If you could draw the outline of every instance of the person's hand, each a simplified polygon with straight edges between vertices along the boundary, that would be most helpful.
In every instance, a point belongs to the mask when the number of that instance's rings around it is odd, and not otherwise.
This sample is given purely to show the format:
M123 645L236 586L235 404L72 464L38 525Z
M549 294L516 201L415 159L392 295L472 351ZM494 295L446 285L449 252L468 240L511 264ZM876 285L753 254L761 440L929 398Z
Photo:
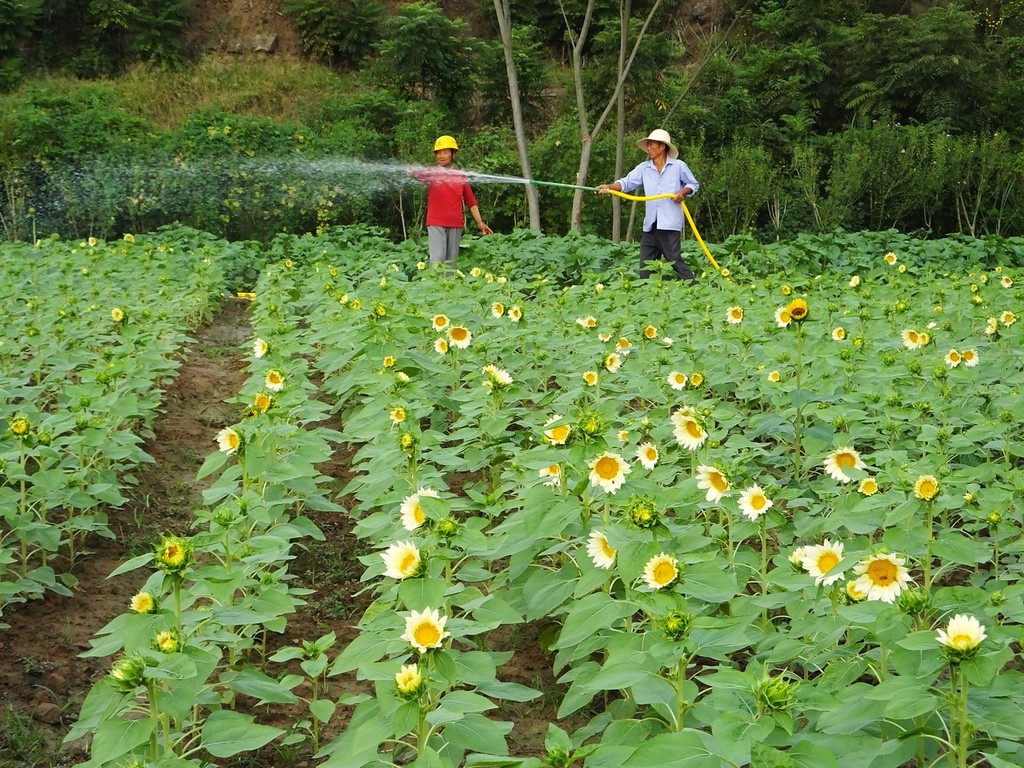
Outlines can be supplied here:
M485 223L480 223L480 231L482 235L493 235L493 230Z
M612 186L613 185L603 184L596 187L596 193L600 195L606 195L610 193Z
M684 187L676 192L674 198L676 202L682 204L686 197L690 195L691 191L690 187Z

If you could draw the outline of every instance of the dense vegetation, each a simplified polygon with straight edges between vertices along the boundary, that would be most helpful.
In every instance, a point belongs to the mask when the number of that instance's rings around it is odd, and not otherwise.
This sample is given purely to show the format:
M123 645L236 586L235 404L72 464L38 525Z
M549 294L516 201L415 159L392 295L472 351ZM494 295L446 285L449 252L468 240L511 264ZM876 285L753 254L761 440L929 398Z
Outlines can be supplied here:
M208 425L203 492L185 536L148 531L152 544L126 554L111 579L134 570L146 583L117 606L84 655L102 664L66 739L88 745L86 768L206 768L216 766L603 768L839 768L1022 766L1020 637L1024 623L1021 408L1021 239L918 239L892 232L805 236L788 244L747 244L721 256L731 275L707 275L697 284L636 280L618 245L587 235L555 237L526 232L470 240L458 273L426 268L412 242L393 243L364 227L277 237L262 249L178 227L110 241L45 238L37 244L0 243L0 318L10 333L1 348L0 485L0 607L69 591L69 561L88 556L86 536L111 535L105 515L146 459L141 446L188 329L205 318L234 274L259 269L239 387L219 423ZM362 598L351 618L330 614L315 628L296 621L310 590L297 577L295 555L343 515L353 522ZM555 681L514 677L521 659L539 646ZM543 745L523 727L527 711L547 726ZM348 469L340 479L322 473L341 460Z
M183 1L0 1L0 123L0 225L6 238L24 239L54 231L83 236L139 231L177 220L233 238L265 238L278 231L309 232L327 224L367 222L386 226L397 236L417 230L422 193L387 169L337 166L335 160L430 162L429 143L441 131L460 135L463 166L490 173L520 175L520 166L509 122L506 75L491 4L481 4L463 18L451 18L434 2L405 3L391 13L382 2L288 0L282 4L300 35L308 62L184 61L179 39L188 16ZM1016 233L1024 229L1024 159L1020 147L1024 89L1024 4L841 2L731 2L714 23L681 4L658 5L651 27L640 37L640 23L651 3L634 7L630 43L641 37L624 89L626 165L640 159L632 142L655 125L670 129L705 188L693 207L706 236L716 243L737 232L773 239L797 232L896 228L930 235ZM536 178L574 182L582 140L565 53L584 16L585 2L567 2L565 17L548 3L519 1L513 9L516 63ZM600 0L583 44L583 91L590 112L600 111L614 90L620 39L619 4ZM525 222L522 186L505 184L479 189L482 207L492 224L507 231ZM616 135L608 128L594 136L588 185L614 177ZM570 194L543 189L543 229L561 233L569 227ZM583 230L607 236L612 229L609 204L589 201L582 218Z

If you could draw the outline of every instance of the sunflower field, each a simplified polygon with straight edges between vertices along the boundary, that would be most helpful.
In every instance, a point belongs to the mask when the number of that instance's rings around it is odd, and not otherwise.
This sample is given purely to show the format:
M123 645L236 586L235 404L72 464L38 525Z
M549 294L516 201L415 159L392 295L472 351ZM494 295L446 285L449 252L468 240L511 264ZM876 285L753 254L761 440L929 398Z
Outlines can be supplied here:
M420 248L336 235L277 238L255 285L247 382L233 400L238 421L210 434L210 450L197 479L208 483L192 536L165 535L114 573L145 569L149 579L124 613L111 619L86 654L111 659L110 673L91 689L68 739L91 738L89 767L231 765L262 748L294 749L324 768L486 766L625 768L1018 766L1024 764L1022 543L1024 472L1020 271L1024 242L967 239L923 242L892 233L816 236L768 246L736 238L715 249L724 273L707 270L697 286L635 278L635 250L585 239L514 236L467 240L458 272L424 267ZM4 577L45 583L45 553L74 540L87 512L108 499L66 464L100 398L114 386L149 392L165 369L143 362L144 374L111 367L132 334L157 334L146 354L179 349L185 329L210 310L236 246L214 240L195 245L186 267L168 264L151 244L157 300L115 305L76 289L84 269L119 269L116 253L145 245L50 244L2 251L15 276L3 306L38 332L3 346ZM306 596L289 566L331 515L352 519L367 606L349 643L332 631L287 646L279 641ZM540 644L557 682L547 690L507 679L526 643ZM544 744L524 750L515 715L542 699L553 703ZM45 388L46 382L94 368L108 380ZM131 414L96 429L145 431L146 415ZM79 506L41 495L62 476ZM58 533L40 533L54 507L68 515ZM74 344L62 315L76 284ZM90 464L124 474L131 455ZM348 466L342 486L325 469L338 460Z

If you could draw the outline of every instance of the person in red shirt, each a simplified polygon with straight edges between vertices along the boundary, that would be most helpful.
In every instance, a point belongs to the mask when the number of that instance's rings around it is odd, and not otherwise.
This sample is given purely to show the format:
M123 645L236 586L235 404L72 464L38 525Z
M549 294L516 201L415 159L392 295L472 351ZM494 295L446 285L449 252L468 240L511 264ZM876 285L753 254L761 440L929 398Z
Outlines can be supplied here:
M458 170L454 163L458 147L456 140L450 135L442 135L435 141L434 152L438 167L414 172L413 177L427 185L427 201L426 224L428 232L429 262L431 266L442 262L453 268L456 262L464 226L464 206L468 207L482 235L490 235L494 232L482 219L476 199L465 175Z

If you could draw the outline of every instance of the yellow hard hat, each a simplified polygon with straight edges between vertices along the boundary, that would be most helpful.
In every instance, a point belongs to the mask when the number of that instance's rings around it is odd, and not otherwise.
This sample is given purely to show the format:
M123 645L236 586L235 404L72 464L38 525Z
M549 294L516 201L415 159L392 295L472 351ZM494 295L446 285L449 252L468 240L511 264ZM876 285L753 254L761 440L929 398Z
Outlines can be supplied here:
M436 139L433 150L435 152L446 149L457 150L459 149L457 142L453 136L447 135L442 135Z

